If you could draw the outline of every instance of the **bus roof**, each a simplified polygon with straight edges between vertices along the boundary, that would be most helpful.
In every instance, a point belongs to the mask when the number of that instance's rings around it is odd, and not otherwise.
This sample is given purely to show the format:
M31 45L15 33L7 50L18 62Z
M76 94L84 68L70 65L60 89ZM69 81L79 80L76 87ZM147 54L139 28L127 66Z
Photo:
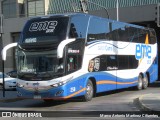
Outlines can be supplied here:
M69 16L67 17L76 16L80 16L81 15L82 16L95 17L103 19L105 19L110 22L114 23L115 22L122 24L124 24L134 27L144 29L149 29L149 28L142 26L137 25L128 23L127 22L123 22L110 19L97 16L96 16L89 14L83 13L77 12L79 13L75 12L74 13L70 13L58 14L53 14L42 16L37 16L39 17L35 16L37 17L31 17L30 20L33 19L44 19L42 18L46 19L44 18L57 17L63 17L67 16L65 17Z

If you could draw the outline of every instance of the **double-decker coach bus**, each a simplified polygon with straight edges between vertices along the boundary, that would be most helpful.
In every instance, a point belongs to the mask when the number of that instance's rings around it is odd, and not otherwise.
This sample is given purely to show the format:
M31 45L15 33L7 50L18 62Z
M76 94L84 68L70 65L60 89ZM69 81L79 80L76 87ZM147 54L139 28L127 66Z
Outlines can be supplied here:
M147 88L148 84L157 80L158 74L157 45L155 31L152 29L126 23L116 21L86 14L80 13L71 13L67 14L53 15L33 18L27 21L21 34L21 37L17 46L17 70L18 74L17 87L18 96L25 98L43 99L44 101L48 101L60 99L66 99L79 96L82 96L83 100L87 101L91 100L96 93L113 90L131 87L135 86L138 90Z

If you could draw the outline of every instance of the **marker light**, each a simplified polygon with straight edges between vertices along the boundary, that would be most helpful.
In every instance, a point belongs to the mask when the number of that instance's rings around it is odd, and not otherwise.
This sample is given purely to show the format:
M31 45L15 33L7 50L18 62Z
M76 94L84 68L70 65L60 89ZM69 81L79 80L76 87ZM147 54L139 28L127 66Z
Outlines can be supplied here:
M53 87L58 87L63 85L72 80L73 76L63 81L56 83L50 86Z

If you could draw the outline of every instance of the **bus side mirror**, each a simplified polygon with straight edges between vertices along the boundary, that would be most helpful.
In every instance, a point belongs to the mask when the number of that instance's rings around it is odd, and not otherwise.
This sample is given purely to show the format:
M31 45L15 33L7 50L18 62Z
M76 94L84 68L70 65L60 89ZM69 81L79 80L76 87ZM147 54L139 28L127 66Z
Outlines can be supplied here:
M16 47L18 43L13 43L6 45L2 50L1 52L2 58L3 61L7 60L6 59L7 50L13 47Z
M57 51L57 58L63 58L63 54L64 48L66 45L76 40L74 39L65 39L67 40L63 40L58 46Z

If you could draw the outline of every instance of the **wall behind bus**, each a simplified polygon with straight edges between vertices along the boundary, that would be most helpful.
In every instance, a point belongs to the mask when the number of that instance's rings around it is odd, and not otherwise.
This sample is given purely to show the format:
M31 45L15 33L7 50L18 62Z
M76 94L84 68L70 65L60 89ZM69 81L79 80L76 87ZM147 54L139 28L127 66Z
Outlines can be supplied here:
M13 36L11 35L15 33L19 33L21 32L24 25L28 18L22 17L24 18L16 18L4 19L3 25L4 23L3 31L4 33L2 38L3 44L2 43L3 47L11 43L15 42ZM14 61L15 62L14 52L13 50L15 49L10 49L12 50L8 50L7 53L7 60L5 62L5 72L8 72L14 69L15 69L15 65ZM2 69L1 66L0 68Z

